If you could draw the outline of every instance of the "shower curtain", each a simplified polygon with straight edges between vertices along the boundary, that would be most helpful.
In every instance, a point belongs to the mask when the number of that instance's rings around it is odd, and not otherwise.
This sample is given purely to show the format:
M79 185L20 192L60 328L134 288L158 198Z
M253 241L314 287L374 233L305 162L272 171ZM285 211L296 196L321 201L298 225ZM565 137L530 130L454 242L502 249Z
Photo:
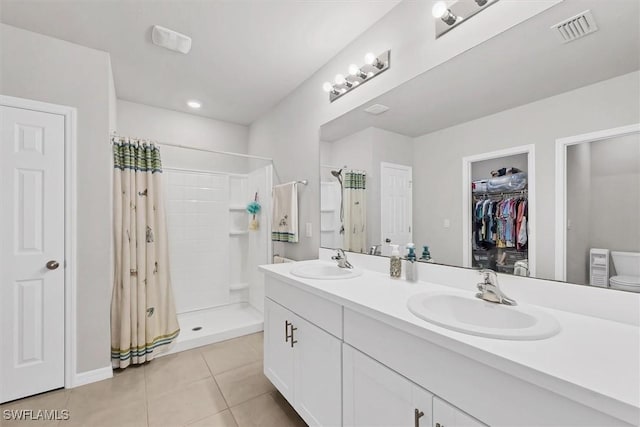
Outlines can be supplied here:
M366 242L366 173L359 171L346 171L343 184L344 218L344 249L350 251L363 253L367 253Z
M179 328L170 280L167 234L161 182L162 169L159 149L153 144L129 138L113 137L114 166L114 217L115 239L115 275L111 307L111 349L112 367L124 368L132 364L139 364L153 359L155 353L168 350L169 344L179 335Z

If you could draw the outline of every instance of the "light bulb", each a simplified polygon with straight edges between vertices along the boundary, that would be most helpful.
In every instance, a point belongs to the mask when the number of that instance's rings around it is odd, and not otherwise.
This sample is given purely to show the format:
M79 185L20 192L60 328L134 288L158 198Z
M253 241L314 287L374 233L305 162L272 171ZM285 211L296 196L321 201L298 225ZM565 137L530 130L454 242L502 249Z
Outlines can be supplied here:
M367 65L371 65L375 63L377 59L376 55L370 52L366 54L364 58L365 62Z
M200 102L196 100L189 100L187 103L188 106L193 109L200 109L202 105L201 102Z
M325 82L322 87L323 87L323 90L328 93L333 91L333 85L329 82Z
M351 64L348 70L350 75L355 76L359 75L360 73L360 67L359 67L355 64Z
M433 6L432 10L432 14L434 18L442 18L447 13L448 9L447 4L443 1L437 1Z
M341 85L345 83L346 81L345 76L341 74L337 74L334 80L336 84Z

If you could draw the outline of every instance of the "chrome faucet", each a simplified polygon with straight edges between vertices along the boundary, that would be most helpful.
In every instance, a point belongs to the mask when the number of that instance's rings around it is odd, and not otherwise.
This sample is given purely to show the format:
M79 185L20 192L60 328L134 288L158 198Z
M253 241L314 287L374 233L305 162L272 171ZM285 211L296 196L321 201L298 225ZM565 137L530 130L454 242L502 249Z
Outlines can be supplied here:
M477 287L480 292L476 294L476 297L484 300L490 302L513 306L517 305L516 301L506 296L499 287L498 282L497 273L490 269L483 269L478 272L483 276L483 282L478 283Z
M353 265L347 260L347 258L346 254L344 250L340 248L336 248L336 255L334 255L331 259L337 262L338 263L338 267L352 269Z

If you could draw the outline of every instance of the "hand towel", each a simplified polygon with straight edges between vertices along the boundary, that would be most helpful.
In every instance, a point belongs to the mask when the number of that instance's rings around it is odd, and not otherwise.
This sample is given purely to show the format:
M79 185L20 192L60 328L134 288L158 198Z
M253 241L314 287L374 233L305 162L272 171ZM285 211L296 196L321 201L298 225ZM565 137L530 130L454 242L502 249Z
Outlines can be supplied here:
M272 227L272 241L294 243L298 243L298 209L297 186L296 181L282 185L278 185L273 188L273 204Z

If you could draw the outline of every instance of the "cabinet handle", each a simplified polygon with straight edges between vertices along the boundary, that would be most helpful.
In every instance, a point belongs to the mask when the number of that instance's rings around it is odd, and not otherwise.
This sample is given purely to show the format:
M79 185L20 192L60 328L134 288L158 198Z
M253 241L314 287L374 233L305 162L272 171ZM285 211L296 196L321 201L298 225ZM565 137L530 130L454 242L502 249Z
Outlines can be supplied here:
M291 331L290 335L291 341L290 343L292 348L294 347L294 343L295 345L298 341L294 339L294 330L295 332L298 328L292 326L294 325L290 324L291 326Z
M424 416L425 415L424 412L416 408L414 411L414 419L415 427L420 427L420 418ZM439 427L439 425L435 426L438 427Z
M285 343L289 341L289 338L291 338L289 334L289 326L292 326L292 324L286 320L285 321Z

